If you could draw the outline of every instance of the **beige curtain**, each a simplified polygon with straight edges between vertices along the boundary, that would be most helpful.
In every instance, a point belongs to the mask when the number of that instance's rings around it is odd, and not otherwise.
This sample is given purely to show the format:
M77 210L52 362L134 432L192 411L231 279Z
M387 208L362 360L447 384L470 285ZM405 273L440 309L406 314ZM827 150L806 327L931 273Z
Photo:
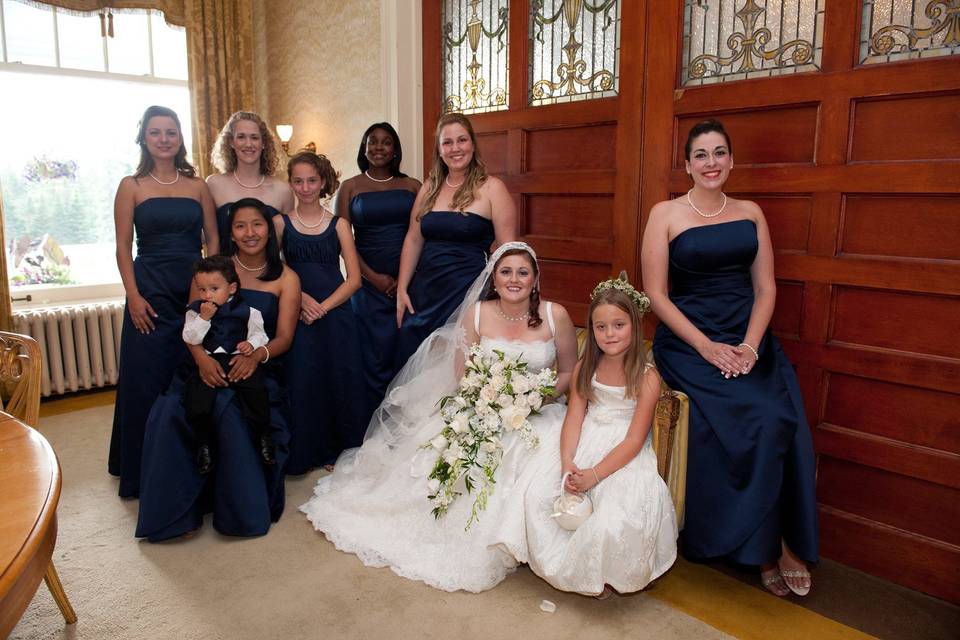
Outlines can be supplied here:
M167 23L179 26L186 26L185 11L186 0L22 0L29 4L53 6L70 12L81 13L99 13L107 9L155 9L163 12Z
M5 252L0 260L0 331L10 331L13 329L12 324L12 312L10 290L8 276L6 255ZM6 242L3 222L3 209L2 194L0 194L0 248L6 248Z
M209 157L210 150L219 130L234 111L252 109L254 97L253 82L253 21L251 0L185 0L190 87L192 105L193 159L202 177L212 173Z

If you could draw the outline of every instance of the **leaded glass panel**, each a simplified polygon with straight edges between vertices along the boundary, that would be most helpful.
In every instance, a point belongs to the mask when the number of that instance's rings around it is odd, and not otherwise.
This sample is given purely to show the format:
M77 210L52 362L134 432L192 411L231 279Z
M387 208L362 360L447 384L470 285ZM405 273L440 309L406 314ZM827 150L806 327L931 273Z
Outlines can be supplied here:
M535 106L569 101L600 98L617 95L619 83L620 21L620 0L532 0L530 20L530 104Z
M960 0L863 0L860 61L865 64L889 62L908 59L960 54Z
M443 60L443 112L480 113L507 109L508 95L508 26L509 0L444 0L441 13Z
M821 62L825 0L685 0L682 85L689 86L819 70Z

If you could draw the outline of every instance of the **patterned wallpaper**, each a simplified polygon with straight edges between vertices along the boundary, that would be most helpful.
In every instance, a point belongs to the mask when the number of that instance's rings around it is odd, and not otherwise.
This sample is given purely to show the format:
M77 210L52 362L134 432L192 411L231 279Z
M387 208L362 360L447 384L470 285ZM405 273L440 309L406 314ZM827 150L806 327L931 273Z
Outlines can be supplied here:
M386 117L381 89L382 80L380 2L365 0L329 0L320 4L314 0L254 0L254 76L257 87L256 108L272 127L279 123L292 124L294 128L291 150L313 140L320 152L326 154L345 179L357 173L356 154L360 136L368 125Z

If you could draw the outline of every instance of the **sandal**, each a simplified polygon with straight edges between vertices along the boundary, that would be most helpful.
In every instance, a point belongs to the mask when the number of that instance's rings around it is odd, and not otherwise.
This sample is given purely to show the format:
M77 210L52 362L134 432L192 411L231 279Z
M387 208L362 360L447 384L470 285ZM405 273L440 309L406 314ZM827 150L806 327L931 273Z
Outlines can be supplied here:
M785 581L778 567L775 567L769 570L760 572L761 582L763 587L770 592L779 597L783 597L789 594L791 590L789 586Z
M810 592L812 584L810 572L806 570L790 569L780 570L780 575L782 576L787 587L790 591L799 596L805 596Z

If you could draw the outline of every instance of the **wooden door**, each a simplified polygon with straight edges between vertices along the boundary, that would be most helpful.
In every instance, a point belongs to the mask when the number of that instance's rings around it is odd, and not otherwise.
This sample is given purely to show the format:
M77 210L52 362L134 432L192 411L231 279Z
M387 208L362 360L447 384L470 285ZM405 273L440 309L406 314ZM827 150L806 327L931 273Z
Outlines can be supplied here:
M731 134L736 166L727 185L731 194L758 202L769 220L776 256L778 298L772 325L797 368L818 455L817 486L823 556L954 602L960 602L960 253L960 55L875 64L860 64L861 0L827 0L825 7L820 71L688 87L682 86L683 2L649 3L640 213L645 217L653 203L690 188L683 166L683 145L691 125L708 117L720 118ZM947 17L960 30L960 3L926 2L953 8Z

